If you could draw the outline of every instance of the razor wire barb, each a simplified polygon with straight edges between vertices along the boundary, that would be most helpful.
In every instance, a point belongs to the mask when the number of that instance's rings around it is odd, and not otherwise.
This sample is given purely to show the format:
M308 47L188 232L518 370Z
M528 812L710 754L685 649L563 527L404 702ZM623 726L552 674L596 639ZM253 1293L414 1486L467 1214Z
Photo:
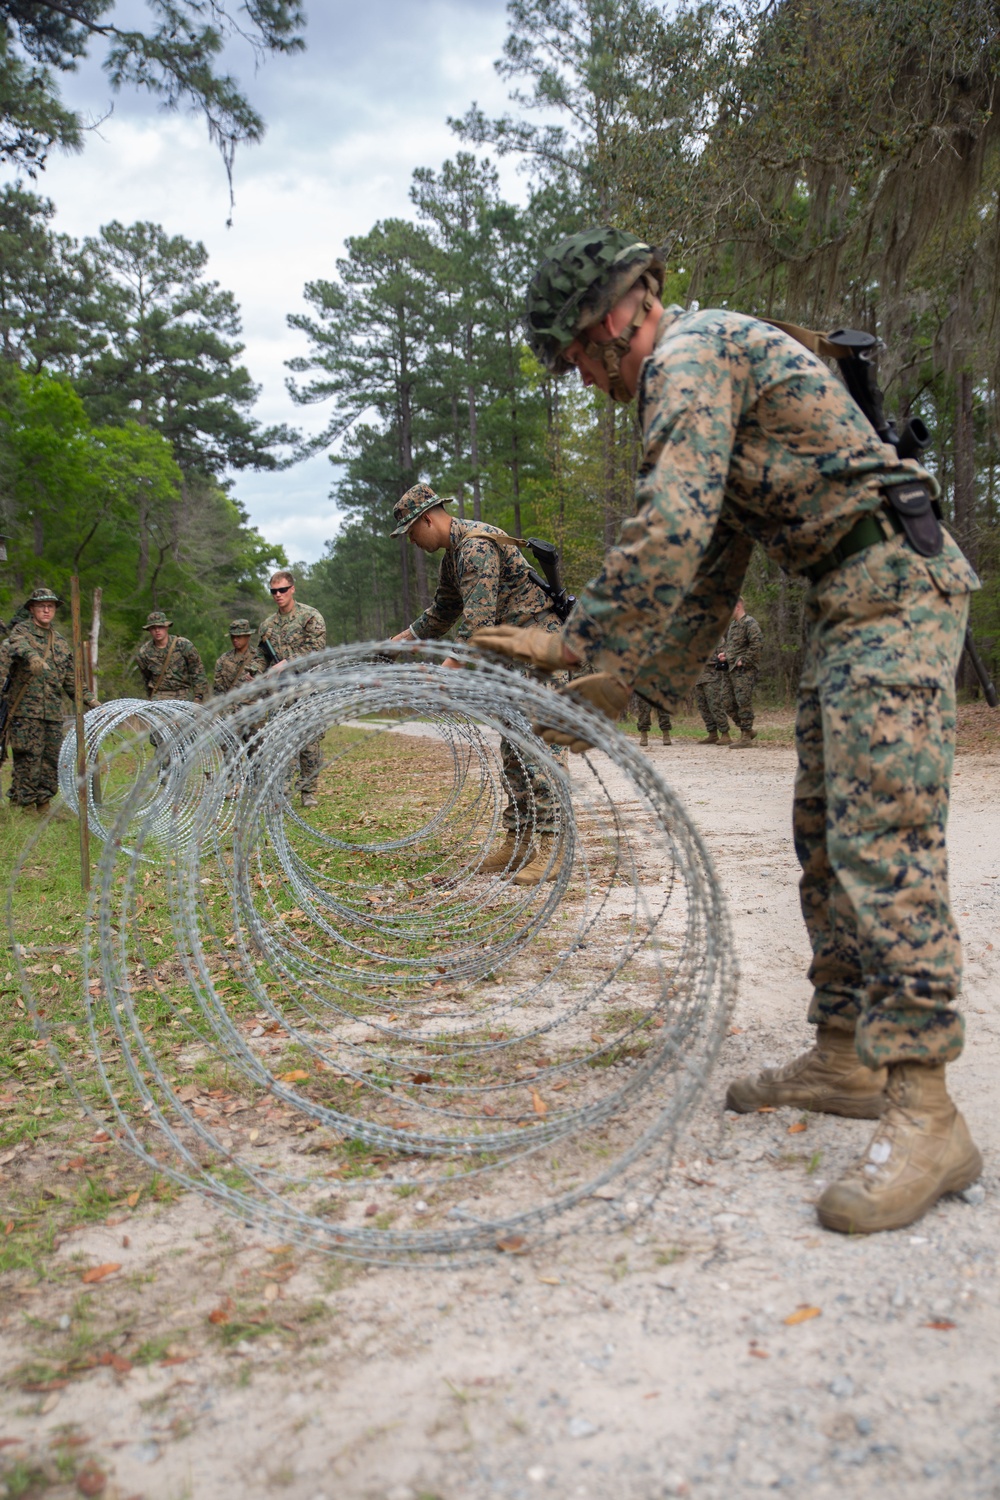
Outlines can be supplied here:
M190 713L191 705L110 704L88 717L88 797L100 782L97 823L105 842L87 915L80 1005L55 1006L36 995L7 900L20 979L33 1020L75 1088L96 1068L118 1137L149 1166L282 1237L366 1261L467 1257L576 1227L610 1207L593 1196L610 1182L639 1184L668 1161L678 1129L702 1091L726 1029L736 978L729 921L704 843L650 760L602 716L469 648L423 644L331 648ZM323 742L320 807L306 818L293 801L299 751ZM536 720L585 731L595 750L581 758L550 750L530 727ZM538 847L547 854L546 879L531 886L516 879ZM490 875L481 867L509 833L507 867ZM86 1024L88 1061L77 1025Z

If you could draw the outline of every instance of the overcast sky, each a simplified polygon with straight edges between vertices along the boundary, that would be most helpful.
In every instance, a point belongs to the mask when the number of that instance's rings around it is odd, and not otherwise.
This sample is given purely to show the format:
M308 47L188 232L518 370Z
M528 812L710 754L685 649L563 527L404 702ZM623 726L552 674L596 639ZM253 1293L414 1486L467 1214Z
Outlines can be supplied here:
M269 61L254 78L252 58L236 54L237 69L269 128L262 144L242 151L237 160L233 226L226 229L229 208L224 169L199 116L164 115L140 95L116 95L113 115L88 136L82 156L54 156L35 187L56 201L57 227L76 236L92 233L104 222L150 220L207 245L210 275L235 293L242 307L247 366L262 389L256 415L264 422L286 421L312 431L321 430L329 408L295 408L284 388L284 359L306 350L305 340L285 327L286 313L302 308L302 287L309 279L332 276L346 236L365 232L381 217L409 214L408 187L415 166L437 166L461 144L445 123L476 99L490 114L504 112L507 90L493 70L506 33L506 0L311 0L306 53ZM335 472L323 456L278 475L240 474L235 490L266 538L284 544L290 559L314 560L337 529L337 512L329 495ZM113 99L97 65L65 78L65 100L100 117ZM508 193L521 195L524 186L509 162L502 169Z

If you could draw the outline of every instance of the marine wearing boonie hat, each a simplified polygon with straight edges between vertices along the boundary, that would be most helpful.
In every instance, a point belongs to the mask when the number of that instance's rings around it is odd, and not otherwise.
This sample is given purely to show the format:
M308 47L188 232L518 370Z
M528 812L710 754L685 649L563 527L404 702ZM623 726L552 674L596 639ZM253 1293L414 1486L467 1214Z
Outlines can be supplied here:
M234 637L246 635L248 636L253 632L248 619L239 618L232 621L229 628L229 633L230 637Z
M394 508L393 518L396 523L395 529L389 533L392 538L406 533L416 519L430 509L452 503L450 499L441 498L427 484L418 484L411 487L397 502Z
M147 619L143 628L149 630L155 627L170 627L172 622L163 611L153 611L148 614Z
M25 607L32 604L51 602L57 604L63 603L60 597L51 590L45 586L39 586L34 589L32 593L25 602Z

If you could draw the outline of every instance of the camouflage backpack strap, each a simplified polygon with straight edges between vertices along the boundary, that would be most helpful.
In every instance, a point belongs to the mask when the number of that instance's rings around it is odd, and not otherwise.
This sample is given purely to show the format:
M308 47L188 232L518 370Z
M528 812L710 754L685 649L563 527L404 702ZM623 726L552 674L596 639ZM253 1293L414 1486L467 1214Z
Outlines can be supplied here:
M155 684L150 690L150 698L152 699L161 688L166 676L172 657L177 638L174 637L169 640L167 653L163 667Z
M462 540L473 539L482 539L493 543L499 548L506 546L513 546L522 549L526 544L526 539L512 537L503 532L490 531L482 527L473 526L465 531Z

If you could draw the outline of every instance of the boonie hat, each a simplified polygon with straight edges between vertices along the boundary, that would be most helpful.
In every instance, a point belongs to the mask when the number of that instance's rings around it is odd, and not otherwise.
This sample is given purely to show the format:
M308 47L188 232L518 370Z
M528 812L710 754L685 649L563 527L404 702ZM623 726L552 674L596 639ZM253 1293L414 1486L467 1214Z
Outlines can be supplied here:
M172 622L163 611L151 611L148 615L145 624L143 628L147 630L157 626L171 627Z
M32 593L25 602L26 606L34 603L51 602L58 604L62 602L58 595L48 588L44 586L39 586L34 589Z
M407 532L414 521L427 511L437 506L451 503L450 499L444 499L436 494L431 487L425 484L417 484L410 488L397 502L394 508L393 517L396 523L395 529L390 532L391 538Z
M232 620L229 629L229 635L232 637L252 634L252 629L248 620L240 618Z

